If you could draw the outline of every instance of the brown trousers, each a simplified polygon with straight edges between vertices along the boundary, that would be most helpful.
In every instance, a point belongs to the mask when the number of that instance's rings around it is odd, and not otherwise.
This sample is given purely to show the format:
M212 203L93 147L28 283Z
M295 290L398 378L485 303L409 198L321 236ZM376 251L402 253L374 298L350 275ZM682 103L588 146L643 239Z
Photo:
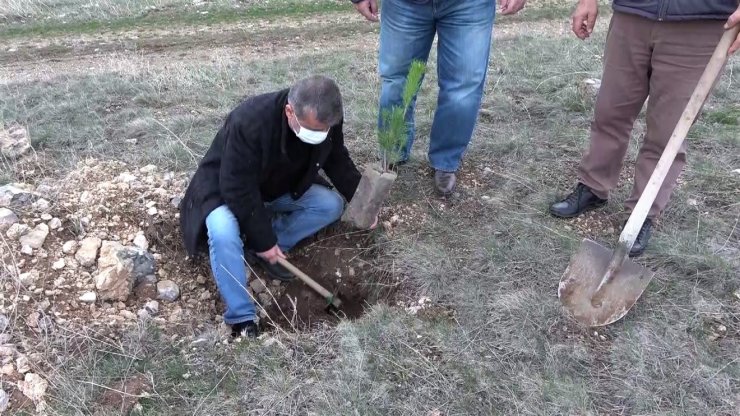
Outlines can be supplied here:
M598 197L607 198L610 191L617 185L634 122L649 94L647 110L647 131L637 157L633 189L624 206L630 213L644 189L689 99L723 32L724 21L657 22L629 14L615 12L610 23L604 57L604 70L601 87L595 105L595 115L591 127L590 147L583 157L579 171L580 181L593 190ZM686 163L686 142L684 142L649 212L649 218L656 218L666 207L679 176Z

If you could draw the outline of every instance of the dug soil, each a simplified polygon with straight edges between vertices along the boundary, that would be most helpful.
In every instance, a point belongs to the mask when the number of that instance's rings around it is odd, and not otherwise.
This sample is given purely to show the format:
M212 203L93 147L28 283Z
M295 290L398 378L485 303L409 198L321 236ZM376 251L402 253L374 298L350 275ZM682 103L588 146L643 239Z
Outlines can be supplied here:
M343 224L337 224L327 229L314 238L303 243L289 257L289 261L341 300L340 309L329 307L328 302L298 278L286 285L281 296L264 310L267 315L262 321L263 325L270 326L278 325L285 328L298 329L306 329L313 326L337 323L341 319L352 319L361 316L366 308L378 302L390 303L397 289L397 285L389 284L390 274L379 268L378 251L375 247L375 238L372 231L357 231Z

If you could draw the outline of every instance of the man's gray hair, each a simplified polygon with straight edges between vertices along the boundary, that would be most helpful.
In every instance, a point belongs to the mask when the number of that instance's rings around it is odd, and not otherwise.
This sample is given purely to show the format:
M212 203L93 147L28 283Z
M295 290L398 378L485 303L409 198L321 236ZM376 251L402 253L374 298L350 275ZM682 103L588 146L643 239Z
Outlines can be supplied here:
M343 117L343 110L341 94L337 85L332 79L324 76L312 76L299 81L290 88L288 96L288 101L293 108L298 118L303 119L310 112L315 112L316 117L318 122L332 126L339 124Z

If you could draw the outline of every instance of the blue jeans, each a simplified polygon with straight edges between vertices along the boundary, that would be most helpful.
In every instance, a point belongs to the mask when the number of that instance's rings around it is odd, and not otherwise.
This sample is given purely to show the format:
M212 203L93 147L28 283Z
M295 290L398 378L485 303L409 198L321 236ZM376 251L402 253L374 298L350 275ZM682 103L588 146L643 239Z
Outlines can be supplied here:
M222 205L207 215L206 222L211 268L219 290L226 305L224 316L224 323L234 324L256 319L256 311L254 303L247 291L249 272L244 261L243 243L239 225L236 218L226 205ZM272 224L281 250L287 252L303 239L310 236L339 219L343 211L344 205L342 197L334 191L320 185L314 185L300 198L294 201L289 194L283 196L268 204L274 215Z
M380 98L380 109L401 104L401 95L412 59L426 62L436 33L438 37L437 62L439 93L437 106L431 130L428 156L431 166L438 170L452 172L457 170L472 136L479 109L487 71L495 11L495 0L382 0L379 62L379 70L382 83ZM406 116L409 127L408 140L402 151L401 160L405 160L409 157L415 134L413 111L409 111Z

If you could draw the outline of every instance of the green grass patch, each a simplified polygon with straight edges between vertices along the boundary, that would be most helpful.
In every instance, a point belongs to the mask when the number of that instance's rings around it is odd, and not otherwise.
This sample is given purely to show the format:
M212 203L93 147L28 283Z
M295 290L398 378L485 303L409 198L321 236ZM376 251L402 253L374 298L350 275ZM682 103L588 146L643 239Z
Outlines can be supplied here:
M67 34L98 34L109 32L132 30L157 29L190 26L208 26L260 19L285 18L296 18L300 16L347 11L352 5L335 1L301 2L285 0L239 8L227 7L217 7L194 10L190 8L183 10L176 8L168 8L161 10L150 11L141 15L121 16L106 20L85 20L65 22L53 20L48 22L42 21L33 21L23 24L0 25L0 39L12 39L33 36L55 36Z

